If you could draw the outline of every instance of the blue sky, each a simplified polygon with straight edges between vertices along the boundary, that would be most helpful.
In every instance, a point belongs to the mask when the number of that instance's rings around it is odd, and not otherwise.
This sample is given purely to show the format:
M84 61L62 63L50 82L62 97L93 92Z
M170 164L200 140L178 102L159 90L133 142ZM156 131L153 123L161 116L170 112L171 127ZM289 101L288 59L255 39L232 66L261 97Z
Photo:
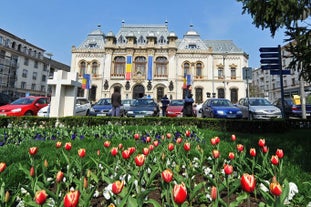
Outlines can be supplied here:
M253 25L251 16L247 14L242 15L242 4L232 0L180 0L176 1L168 0L164 1L134 0L130 1L126 0L113 1L99 0L31 0L27 1L21 0L8 0L1 2L0 23L1 28L53 54L52 58L67 65L71 65L71 47L80 45L84 41L88 34L97 28L97 25L101 25L101 29L105 34L111 31L116 34L120 28L122 20L127 24L163 24L167 19L169 30L175 32L180 39L189 29L189 25L193 24L193 29L199 33L202 39L215 40L231 40L240 48L249 55L249 66L256 68L260 66L259 47L273 47L284 44L284 34L283 30L278 31L274 38L271 37L269 30L264 30L257 28Z

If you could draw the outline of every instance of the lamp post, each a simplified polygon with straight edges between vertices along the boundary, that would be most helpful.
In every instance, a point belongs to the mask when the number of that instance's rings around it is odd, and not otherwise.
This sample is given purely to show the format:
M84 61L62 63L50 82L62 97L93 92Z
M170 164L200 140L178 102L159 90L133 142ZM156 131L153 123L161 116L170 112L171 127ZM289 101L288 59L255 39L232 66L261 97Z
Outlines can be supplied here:
M224 87L224 98L226 98L226 80L225 65L225 61L228 54L228 52L225 52L223 55L223 75L224 81L223 79Z
M46 53L46 57L47 55L49 57L49 61L46 73L46 82L45 95L47 98L48 94L48 79L51 66L51 59L53 55L52 53Z

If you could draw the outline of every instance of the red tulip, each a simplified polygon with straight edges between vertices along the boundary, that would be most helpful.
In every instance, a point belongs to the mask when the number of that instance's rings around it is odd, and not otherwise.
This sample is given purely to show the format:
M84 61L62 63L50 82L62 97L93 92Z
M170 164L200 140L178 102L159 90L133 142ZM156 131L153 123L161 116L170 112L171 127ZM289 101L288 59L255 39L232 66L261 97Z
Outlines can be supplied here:
M191 143L187 142L183 144L185 145L183 146L185 151L189 151L190 149L190 144Z
M118 148L118 149L122 149L123 148L123 144L121 143L119 143Z
M219 150L215 150L215 148L212 152L213 157L215 158L219 158L220 154Z
M4 171L6 168L6 163L2 162L0 164L0 173Z
M65 143L65 147L64 145L65 150L70 151L72 147L72 144L69 142Z
M145 160L145 155L141 154L138 154L134 159L137 167L138 166L142 166L144 164Z
M105 141L104 143L104 147L109 148L111 143L110 141Z
M169 169L164 170L161 174L162 176L162 178L166 183L167 183L171 182L173 178L173 172Z
M228 158L231 160L233 160L235 158L235 154L233 152L229 152Z
M60 148L62 146L62 142L58 141L59 142L56 142L55 146L56 144L56 148Z
M149 151L155 150L154 149L155 146L151 144L149 146Z
M115 194L119 194L122 190L124 186L124 181L115 181L112 185L112 192Z
M96 155L97 153L97 156L100 156L100 150L98 148Z
M176 140L176 144L177 142L178 144L182 142L182 138L180 137L179 136Z
M135 147L131 147L127 149L130 151L130 155L134 153L136 150L136 148Z
M140 135L137 133L134 134L134 139L137 140L139 139Z
M242 152L244 150L244 146L241 144L237 144L237 148L238 152Z
M228 175L232 174L233 170L233 169L232 165L226 164L224 166L224 171L226 175Z
M214 185L213 187L212 185L211 190L210 196L212 200L216 200L217 198L217 189Z
M168 146L168 150L171 151L174 149L174 144L173 143L169 143Z
M190 137L191 135L191 131L190 130L186 130L185 135L187 136L185 137Z
M153 143L153 144L156 148L159 144L159 141L157 140L156 139Z
M76 191L72 190L66 194L64 198L64 207L77 207L79 202L80 193L77 189Z
M216 145L217 143L216 139L215 138L211 138L210 142L212 145Z
M277 155L272 155L271 159L271 163L274 165L278 165L279 163L279 159Z
M116 156L118 153L118 148L117 147L113 147L111 150L111 154L112 156Z
M148 143L151 142L151 137L149 136L147 136L145 141Z
M45 190L39 190L41 191L37 191L35 194L35 202L40 205L43 205L44 204L46 200L48 195L47 194Z
M172 135L170 134L172 133L167 133L166 136L169 140L170 139Z
M256 155L256 149L254 148L250 148L250 155L251 157L255 157Z
M149 148L144 147L143 149L143 153L146 157L149 153Z
M261 149L263 153L267 153L269 150L267 146L263 146Z
M33 156L37 153L38 149L38 147L32 147L30 148L29 149L29 154Z
M277 157L281 159L282 157L283 159L284 154L282 149L277 149L276 152Z
M78 153L79 157L83 158L84 156L85 158L86 152L87 151L83 148L82 148L78 150Z
M62 181L64 176L64 173L62 171L58 171L58 173L56 175L56 182L58 183Z
M181 204L186 200L187 196L187 190L184 183L180 183L182 184L175 184L173 191L173 198L175 202L175 203L180 204Z
M259 147L264 147L265 145L265 139L259 139L258 143Z
M270 191L273 195L278 196L280 196L282 193L282 189L281 185L277 182L275 175L272 179L272 182L270 184Z
M35 175L35 170L33 166L31 166L29 173L31 177L34 177Z
M126 159L130 158L130 151L128 150L123 150L122 152L122 156L125 160Z
M236 135L232 134L231 136L231 140L234 141L236 141Z
M241 178L240 182L243 190L250 193L254 191L255 190L256 182L254 175L250 175L246 173L244 173Z

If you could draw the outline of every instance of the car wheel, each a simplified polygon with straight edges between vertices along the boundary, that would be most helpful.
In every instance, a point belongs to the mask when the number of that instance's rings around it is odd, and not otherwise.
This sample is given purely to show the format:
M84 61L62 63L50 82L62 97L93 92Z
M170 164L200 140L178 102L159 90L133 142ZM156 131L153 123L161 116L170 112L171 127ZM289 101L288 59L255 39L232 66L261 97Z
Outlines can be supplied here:
M23 115L28 116L32 116L34 114L30 111L28 111Z

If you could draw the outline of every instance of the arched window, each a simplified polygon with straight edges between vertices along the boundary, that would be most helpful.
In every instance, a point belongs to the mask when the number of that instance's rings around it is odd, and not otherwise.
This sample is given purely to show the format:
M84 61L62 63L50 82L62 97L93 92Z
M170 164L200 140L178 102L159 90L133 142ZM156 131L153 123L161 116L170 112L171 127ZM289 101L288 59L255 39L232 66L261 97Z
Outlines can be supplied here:
M190 64L187 62L185 62L183 66L184 70L185 75L186 74L190 74Z
M218 97L219 98L225 98L224 95L224 88L221 88L217 89L218 93L217 91Z
M118 57L115 57L114 62L114 70L113 75L116 76L123 76L125 72L125 68L126 64L125 57L120 56L116 56Z
M121 35L121 37L120 35L117 42L120 44L122 44L126 42L125 38Z
M143 36L141 36L139 37L137 42L139 43L137 44L144 44L145 42L145 40Z
M82 76L85 74L86 70L86 62L82 61L80 64L80 68L79 66L80 70L79 75Z
M195 102L199 104L203 102L203 89L201 88L195 88Z
M202 63L197 63L196 66L196 76L200 76L201 78L202 74Z
M155 62L156 66L155 75L157 77L166 77L167 75L167 67L168 61L166 57L157 57Z
M98 67L98 63L95 61L93 62L92 63L92 74L95 75L97 74Z
M166 42L165 38L162 36L161 35L158 41L159 44L165 44Z
M145 76L146 72L146 64L147 62L145 57L141 56L137 57L136 57L134 62L135 66L135 72L136 74L140 74L141 76Z
M12 49L15 49L16 45L16 42L13 41L12 44L11 48L12 46Z
M232 103L234 103L234 104L238 102L238 89L236 88L232 88L230 91L230 98Z
M162 97L164 96L164 87L157 87L157 91L156 100L158 102L160 102Z

